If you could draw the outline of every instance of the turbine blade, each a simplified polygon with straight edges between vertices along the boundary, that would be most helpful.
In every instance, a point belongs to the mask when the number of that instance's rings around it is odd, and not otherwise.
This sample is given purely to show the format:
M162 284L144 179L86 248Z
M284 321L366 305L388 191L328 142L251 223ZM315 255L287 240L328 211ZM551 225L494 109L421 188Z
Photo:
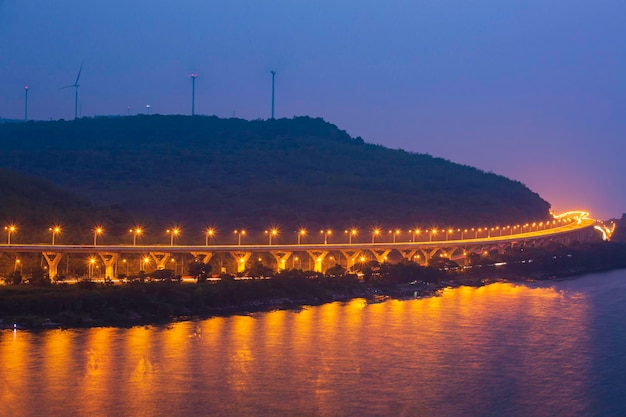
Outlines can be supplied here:
M80 67L78 74L75 81L74 85L78 86L78 84L81 74L84 62L85 61L82 61Z
M60 89L64 89L72 87L76 87L76 85L72 84L73 85L69 85L58 88Z

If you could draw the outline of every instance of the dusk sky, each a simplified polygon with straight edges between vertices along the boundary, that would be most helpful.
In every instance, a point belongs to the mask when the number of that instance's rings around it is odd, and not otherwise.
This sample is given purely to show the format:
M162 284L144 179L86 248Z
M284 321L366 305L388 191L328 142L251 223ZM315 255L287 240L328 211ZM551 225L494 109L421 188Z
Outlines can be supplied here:
M69 0L0 0L0 118L24 118L24 84L29 86L29 118L41 120L73 118L74 90L58 88L73 83L83 60L84 66L80 80L80 114L84 116L126 114L145 113L148 103L153 114L189 114L191 109L191 82L188 75L196 71L196 113L250 119L270 117L271 70L276 70L276 117L318 116L369 142L445 158L521 181L551 203L555 211L589 209L596 218L619 217L626 209L626 2L622 0L485 0L341 1L315 0L216 1L200 0L111 0L104 2Z

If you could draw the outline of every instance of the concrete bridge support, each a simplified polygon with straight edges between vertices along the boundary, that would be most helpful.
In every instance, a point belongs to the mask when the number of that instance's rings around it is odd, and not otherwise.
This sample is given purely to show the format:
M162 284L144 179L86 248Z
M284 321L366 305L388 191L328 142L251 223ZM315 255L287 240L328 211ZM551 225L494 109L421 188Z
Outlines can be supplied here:
M356 250L341 250L341 255L342 253L345 258L346 256L347 264L347 269L349 269L354 266L360 253L360 251Z
M160 252L150 252L149 254L150 256L154 261L157 267L156 269L158 270L162 270L166 269L168 259L169 259L171 255L170 253Z
M328 251L306 251L309 255L314 261L314 271L317 272L323 272L323 262L325 258L328 254Z
M43 252L42 254L47 263L48 267L48 271L49 277L52 281L58 274L58 266L62 257L63 253L51 252Z
M246 265L248 261L252 255L252 252L230 252L231 256L235 259L237 266L237 273L241 273L245 272L246 268Z
M431 249L421 249L418 251L422 253L421 254L423 258L423 265L429 266L430 261L437 253L440 249L441 248L433 248Z
M199 259L205 264L206 264L211 260L213 256L213 252L191 252L191 254L194 258Z
M383 251L371 249L370 251L378 262L382 263L386 262L387 258L387 257L391 251L392 250L383 250Z
M277 267L277 271L281 271L286 269L288 259L289 259L292 254L292 252L273 252L272 250L271 254L274 258L276 261Z
M102 261L105 266L105 278L110 279L115 278L115 266L118 259L119 255L118 253L103 252L98 254Z
M405 259L409 261L418 263L417 261L416 254L418 252L417 249L408 249L404 250L400 249L399 252L402 256Z

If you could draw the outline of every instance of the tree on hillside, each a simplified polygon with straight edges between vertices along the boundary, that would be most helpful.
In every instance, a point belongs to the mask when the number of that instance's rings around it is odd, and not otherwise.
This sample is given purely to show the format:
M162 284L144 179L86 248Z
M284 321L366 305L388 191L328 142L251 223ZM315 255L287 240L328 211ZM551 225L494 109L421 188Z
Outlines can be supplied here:
M247 271L247 275L251 277L270 277L274 276L274 271L272 268L265 266L262 262L258 261L254 261L251 266L249 270Z
M212 269L210 263L204 263L196 259L189 264L189 274L196 278L197 282L206 282L210 275Z

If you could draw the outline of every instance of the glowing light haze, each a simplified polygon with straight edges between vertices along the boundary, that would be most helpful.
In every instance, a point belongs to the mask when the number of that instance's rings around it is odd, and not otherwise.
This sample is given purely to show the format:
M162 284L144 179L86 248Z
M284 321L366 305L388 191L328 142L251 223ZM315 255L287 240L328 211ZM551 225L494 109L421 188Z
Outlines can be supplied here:
M276 117L319 116L370 142L438 156L520 180L553 204L555 211L583 208L600 218L619 216L626 210L626 162L626 57L625 2L621 0L434 1L304 0L229 1L185 0L88 2L75 0L0 1L0 117L19 119L24 115L24 85L29 84L29 119L73 118L74 89L58 89L73 82L83 59L79 112L82 116L128 114L145 113L148 104L152 114L191 114L191 73L197 72L195 113L251 119L271 117L271 70L276 70Z

